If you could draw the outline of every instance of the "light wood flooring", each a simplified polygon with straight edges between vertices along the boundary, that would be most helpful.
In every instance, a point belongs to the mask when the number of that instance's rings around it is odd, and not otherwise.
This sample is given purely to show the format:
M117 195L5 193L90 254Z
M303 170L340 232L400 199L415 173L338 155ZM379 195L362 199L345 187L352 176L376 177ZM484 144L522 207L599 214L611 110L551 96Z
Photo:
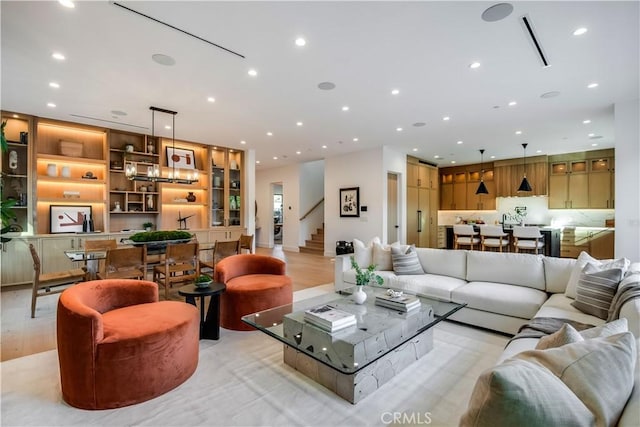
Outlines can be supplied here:
M32 319L30 315L30 308L31 288L27 286L3 289L0 295L1 301L1 328L0 345L2 361L50 350L56 348L56 336L55 323L56 307L59 294L52 295L38 298L37 303L36 317ZM278 245L274 249L258 248L256 253L270 255L284 260L287 264L287 274L292 277L295 291L333 282L334 276L334 262L332 258L316 255L285 251ZM182 300L175 291L170 299ZM162 298L163 292L159 292Z

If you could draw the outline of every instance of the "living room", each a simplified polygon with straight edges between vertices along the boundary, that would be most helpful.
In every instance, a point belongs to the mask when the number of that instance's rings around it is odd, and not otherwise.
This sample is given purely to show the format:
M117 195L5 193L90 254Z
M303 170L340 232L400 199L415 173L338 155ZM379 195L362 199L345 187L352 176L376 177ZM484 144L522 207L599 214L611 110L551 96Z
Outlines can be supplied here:
M91 196L99 228L114 235L151 221L159 229L174 229L179 218L189 216L188 227L207 237L243 233L255 235L255 246L268 252L276 245L271 223L274 188L281 186L283 196L282 249L296 253L318 226L324 228L324 258L335 257L335 242L381 238L381 244L408 240L408 156L416 157L437 168L478 164L482 148L485 162L520 160L529 165L532 157L615 149L615 208L550 210L547 197L506 197L498 209L437 210L438 226L451 226L460 218L493 224L517 206L527 205L531 224L557 225L558 217L571 217L577 226L598 226L608 220L615 220L614 257L640 261L640 194L632 189L640 187L638 112L638 2L513 2L511 12L500 19L482 16L495 2L237 2L115 2L107 3L75 2L75 9L57 3L1 2L2 15L2 111L28 117L30 175L25 175L29 196L24 209L29 227L18 238L36 240L43 255L53 254L42 245L60 236L50 234L52 197L39 195L61 182L65 161L57 153L59 137L52 137L51 153L43 129L63 126L104 130L104 136L99 183L81 182L88 169L70 162L78 186L101 185L101 198ZM164 157L173 140L192 145L205 177L193 185L196 202L183 201L189 188L166 190L136 188L129 197L144 197L146 212L115 213L114 201L129 191L121 191L109 152L127 155L125 147L110 146L110 135L157 135L164 144L134 149L137 157L159 155L162 173L170 171ZM241 196L241 226L220 226L213 212L214 174L208 160L216 149L243 152L237 191ZM487 346L487 356L473 354L491 368L507 342L504 336L451 323L436 340L441 343L458 334L477 346ZM448 396L439 402L433 387L420 387L429 402L419 414L448 406L458 390L450 378L439 378ZM341 215L342 190L358 188L358 215ZM265 419L220 412L217 424L269 424ZM3 272L24 261L32 274L30 257L10 251L1 253ZM397 176L397 224L390 220L388 174ZM467 364L459 386L468 396L480 371ZM174 111L174 122L150 121L150 105ZM330 421L366 423L374 418L348 415L359 407L339 406L343 418ZM270 423L309 423L313 416L296 420L295 411ZM244 335L235 344L252 352L255 344ZM58 162L58 177L46 176L51 158ZM381 400L372 399L366 410L382 413ZM303 382L308 397L317 394L316 384ZM438 357L471 357L442 345L451 352ZM163 207L157 213L145 204L149 198ZM273 352L260 355L281 366ZM66 60L51 59L52 52L66 53ZM521 17L526 16L533 32L529 33ZM515 190L523 177L517 175L512 184ZM271 379L266 378L257 386L267 388ZM437 414L432 417L442 423L450 420ZM421 367L420 374L431 375L429 367ZM585 34L573 35L578 28L588 28ZM296 385L295 371L286 379ZM54 324L43 329L52 336ZM313 399L304 399L303 405L314 405ZM135 205L141 200L121 199ZM590 219L576 224L575 217ZM541 52L549 64L541 64ZM70 423L87 422L80 417ZM402 398L393 403L402 408ZM323 395L321 402L334 401Z

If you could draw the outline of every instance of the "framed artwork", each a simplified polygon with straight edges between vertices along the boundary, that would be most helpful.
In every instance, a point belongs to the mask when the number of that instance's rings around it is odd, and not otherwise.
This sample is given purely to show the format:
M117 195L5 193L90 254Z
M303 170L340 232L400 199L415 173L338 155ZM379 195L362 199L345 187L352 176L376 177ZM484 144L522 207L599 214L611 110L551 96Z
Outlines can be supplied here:
M90 217L92 212L92 207L89 205L85 206L75 205L50 205L50 233L68 233L83 232L83 223L85 216Z
M340 217L359 217L360 206L359 201L359 187L354 187L350 188L346 188L340 189Z
M167 166L171 167L187 169L196 169L195 159L195 155L194 150L188 149L176 148L168 146L166 148Z

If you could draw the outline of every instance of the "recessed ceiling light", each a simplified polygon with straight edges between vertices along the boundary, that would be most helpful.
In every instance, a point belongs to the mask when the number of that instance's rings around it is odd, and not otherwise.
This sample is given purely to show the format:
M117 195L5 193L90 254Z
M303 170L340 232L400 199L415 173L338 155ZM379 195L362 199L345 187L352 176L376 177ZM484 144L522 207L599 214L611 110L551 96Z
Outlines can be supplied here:
M438 155L434 155L435 160L436 159L440 159L440 156Z
M594 147L598 146L598 143L593 143L590 145Z
M446 116L441 120L445 121L449 121L450 119L450 117L448 116Z
M165 129L170 130L171 128L171 126L169 125L165 125Z
M13 114L12 117L15 118L19 118L19 115L17 114Z
M260 160L256 160L256 164L260 164Z
M271 136L274 134L271 132L267 132L266 134L267 136Z
M55 108L56 106L56 104L51 102L47 103L47 106L51 108Z
M296 154L299 155L301 154L301 151L296 151Z
M251 70L248 70L248 75L254 77L258 75L257 70L253 69L249 69Z
M450 160L452 161L449 163L454 164L457 162L455 160Z
M353 139L354 142L358 142L359 140L360 139L356 137L354 138Z
M536 153L540 153L543 151L541 150L537 150Z
M213 97L208 97L207 100L208 102L213 103L215 102L215 98Z
M476 69L480 67L482 65L478 62L474 62L469 65L469 68L474 69Z
M586 87L590 89L592 88L595 88L599 86L599 84L595 82L591 83Z
M591 139L601 139L604 137L601 135L595 135L591 137L589 138Z
M587 124L591 123L591 120L587 119L585 120L583 120L583 124Z
M522 133L523 132L519 130L514 133L517 135L521 135Z
M111 110L110 113L116 116L126 116L127 114L126 112L119 110Z
M589 132L588 137L592 137L595 136L595 133L590 133Z
M330 82L320 82L317 87L322 90L331 90L335 88L336 86L334 83Z
M303 122L298 121L296 124L298 126L303 126Z
M426 125L426 123L422 122L417 122L412 124L414 125L412 126L417 127L422 127Z
M413 152L417 152L418 150L418 148L413 148L412 150Z
M279 158L277 156L273 156L273 160L277 160Z
M245 140L241 140L240 143L244 145L246 144L246 141Z
M349 106L343 106L342 109L342 111L349 111L350 107L349 109Z
M65 56L62 54L58 52L54 52L51 57L57 60L65 60Z
M50 87L55 88L60 88L60 85L56 82L50 82L49 85Z
M495 159L495 155L491 155L493 156L490 156L491 159Z
M392 95L397 95L399 94L399 90L397 89L393 89L391 92Z
M582 27L577 29L573 32L573 35L577 36L585 34L588 30L587 28Z
M326 145L322 145L322 148L325 149L328 147Z
M161 54L153 54L152 56L152 60L157 63L161 65L168 66L172 66L176 63L175 59L167 55Z
M301 47L306 45L306 40L304 38L300 37L298 37L295 41L296 46L297 46Z
M398 127L397 126L396 131L399 132L403 131L403 128L402 127Z
M549 91L551 92L547 92L540 95L540 97L545 99L552 98L556 97L560 95L560 92L558 91Z
M59 4L60 4L65 7L70 8L75 8L75 5L73 1L69 0L58 0Z
M517 102L516 101L512 101L508 103L509 106L513 106L517 105Z
M463 144L463 141L462 140L458 140L457 143L459 145Z
M511 14L513 10L513 6L509 3L498 3L488 8L482 13L481 17L484 21L489 22L493 22L501 20L505 18Z

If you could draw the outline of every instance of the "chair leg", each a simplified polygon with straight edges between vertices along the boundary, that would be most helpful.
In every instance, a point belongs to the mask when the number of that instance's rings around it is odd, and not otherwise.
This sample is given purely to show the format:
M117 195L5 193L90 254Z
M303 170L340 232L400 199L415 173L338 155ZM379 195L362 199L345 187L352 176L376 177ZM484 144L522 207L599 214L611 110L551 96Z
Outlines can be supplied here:
M34 318L35 316L36 305L37 293L37 286L38 285L34 284L32 290L31 309L31 318Z

